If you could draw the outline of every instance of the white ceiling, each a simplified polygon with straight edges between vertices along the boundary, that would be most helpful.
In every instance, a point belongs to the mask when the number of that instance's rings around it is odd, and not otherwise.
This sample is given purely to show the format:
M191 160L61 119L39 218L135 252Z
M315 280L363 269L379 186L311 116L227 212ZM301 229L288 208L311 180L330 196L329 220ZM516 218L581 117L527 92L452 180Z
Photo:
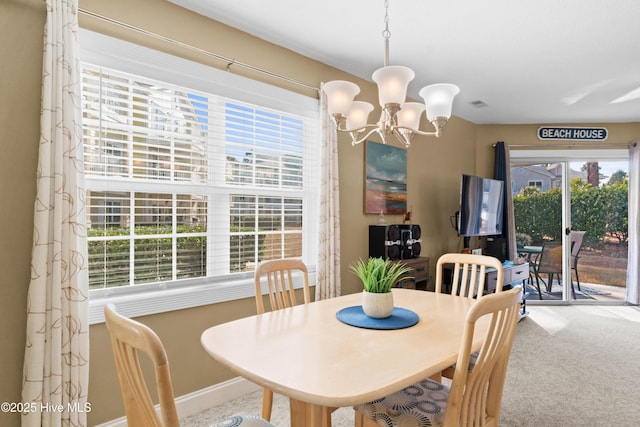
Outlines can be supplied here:
M457 84L462 90L454 102L454 114L477 124L640 122L640 1L634 0L390 0L389 14L390 38L390 64L410 66L417 75L409 88L410 96L419 100L418 90L428 84L446 82ZM169 0L174 3L355 75L371 80L372 72L383 65L384 0L326 0L313 2L297 0ZM479 109L471 104L476 100L488 105Z

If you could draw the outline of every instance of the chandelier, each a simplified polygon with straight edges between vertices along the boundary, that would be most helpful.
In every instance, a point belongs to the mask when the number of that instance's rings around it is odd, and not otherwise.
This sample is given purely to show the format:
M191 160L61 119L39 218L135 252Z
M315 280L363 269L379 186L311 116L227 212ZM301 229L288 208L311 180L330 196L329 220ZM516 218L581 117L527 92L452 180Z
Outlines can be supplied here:
M392 134L408 148L411 144L411 140L416 134L439 137L452 112L453 99L460 91L456 85L444 83L425 86L419 92L425 103L405 102L408 85L416 75L408 66L389 66L389 40L391 34L389 30L388 0L385 0L385 28L382 33L384 40L384 66L373 73L372 78L378 85L379 103L382 109L379 121L375 124L367 124L369 114L374 108L371 103L353 100L361 89L353 82L338 80L325 83L322 87L326 95L328 112L334 121L338 131L350 133L353 145L359 144L375 133L379 134L385 145ZM436 131L427 132L419 130L420 118L425 109L427 118Z

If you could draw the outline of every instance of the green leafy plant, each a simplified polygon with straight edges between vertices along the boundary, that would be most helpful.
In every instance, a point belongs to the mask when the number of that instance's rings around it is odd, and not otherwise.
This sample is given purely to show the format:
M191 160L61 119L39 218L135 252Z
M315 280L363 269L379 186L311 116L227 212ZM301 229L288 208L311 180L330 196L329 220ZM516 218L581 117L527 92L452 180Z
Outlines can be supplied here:
M573 229L586 231L584 243L588 246L595 246L601 242L609 236L616 238L621 245L628 243L628 180L624 179L620 182L615 182L596 187L582 181L578 178L573 178L571 182L571 213ZM560 189L553 189L543 193L537 190L513 196L516 232L526 234L531 237L533 245L539 245L546 240L559 240L563 234L562 225L562 194Z
M367 261L360 259L348 267L350 270L359 277L363 284L366 291L373 293L388 293L401 276L412 269L401 262L394 262L380 258L368 258Z

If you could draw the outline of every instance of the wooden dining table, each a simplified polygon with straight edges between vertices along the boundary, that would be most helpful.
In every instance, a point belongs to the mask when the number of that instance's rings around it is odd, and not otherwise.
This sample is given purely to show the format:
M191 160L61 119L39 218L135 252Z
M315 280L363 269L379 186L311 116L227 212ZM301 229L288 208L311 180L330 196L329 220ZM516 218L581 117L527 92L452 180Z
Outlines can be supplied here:
M211 357L235 373L254 383L290 398L291 427L330 426L330 412L335 408L352 406L383 397L438 373L456 362L466 315L475 300L446 294L406 289L393 289L394 307L417 314L418 320L415 325L398 329L369 329L344 323L335 316L341 310L360 306L362 294L352 294L252 316L210 327L201 334L201 343ZM473 343L473 351L480 348L488 323L481 320L477 325Z

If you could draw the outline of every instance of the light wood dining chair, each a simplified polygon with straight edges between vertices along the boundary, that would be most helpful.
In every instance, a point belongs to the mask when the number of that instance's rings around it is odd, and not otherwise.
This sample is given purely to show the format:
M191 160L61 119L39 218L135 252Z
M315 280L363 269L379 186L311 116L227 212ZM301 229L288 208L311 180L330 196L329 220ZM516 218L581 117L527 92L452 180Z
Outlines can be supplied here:
M268 298L270 303L270 311L273 311L297 305L298 303L295 291L294 277L297 277L296 273L301 274L303 286L302 291L305 305L311 301L308 274L308 269L302 260L290 258L264 261L259 263L255 271L255 292L257 313L261 314L265 312L265 308L263 292L263 281L266 285ZM263 419L270 420L271 416L273 401L273 393L271 389L263 388L262 414Z
M113 353L128 425L132 426L179 427L179 420L175 403L170 372L169 363L164 346L154 331L145 325L119 314L113 304L106 304L104 311L106 325L110 335ZM156 410L140 366L139 353L146 354L154 365L156 387L159 403L160 414ZM257 416L245 415L230 417L212 425L217 426L275 427Z
M468 312L456 364L457 368L450 387L428 379L422 381L393 394L372 402L355 406L355 427L400 426L404 425L458 427L469 427L474 426L498 427L504 383L516 325L518 320L522 288L518 286L510 290L488 295L480 299ZM476 323L485 316L489 316L490 327L486 334L477 359L471 370L465 368L469 365L472 344Z
M462 296L470 298L479 298L483 296L488 267L497 270L495 292L502 292L504 273L503 266L499 259L489 256L483 255L456 253L448 253L441 256L438 260L436 266L436 277L435 292L444 292L443 287L450 285L443 283L445 276L445 268L451 272L450 293L453 295Z
M489 256L472 254L456 253L450 253L442 255L438 260L436 267L436 292L444 292L444 276L445 269L451 272L452 279L450 284L446 284L446 288L450 286L449 292L453 295L470 298L479 298L483 296L487 274L487 268L494 268L496 271L496 283L495 292L502 292L504 271L503 266L499 259ZM442 370L440 377L452 378L455 371L455 365ZM477 353L471 354L471 363L474 363ZM438 381L441 378L436 375L431 378Z
M270 311L278 310L284 308L294 306L298 304L295 292L294 283L293 279L296 272L301 273L303 286L302 291L305 304L310 302L310 292L308 274L308 270L304 262L298 259L289 258L285 259L270 260L259 263L255 271L255 279L256 301L257 313L261 314L265 312L264 300L262 289L262 283L266 281L267 289L267 293L270 303Z

